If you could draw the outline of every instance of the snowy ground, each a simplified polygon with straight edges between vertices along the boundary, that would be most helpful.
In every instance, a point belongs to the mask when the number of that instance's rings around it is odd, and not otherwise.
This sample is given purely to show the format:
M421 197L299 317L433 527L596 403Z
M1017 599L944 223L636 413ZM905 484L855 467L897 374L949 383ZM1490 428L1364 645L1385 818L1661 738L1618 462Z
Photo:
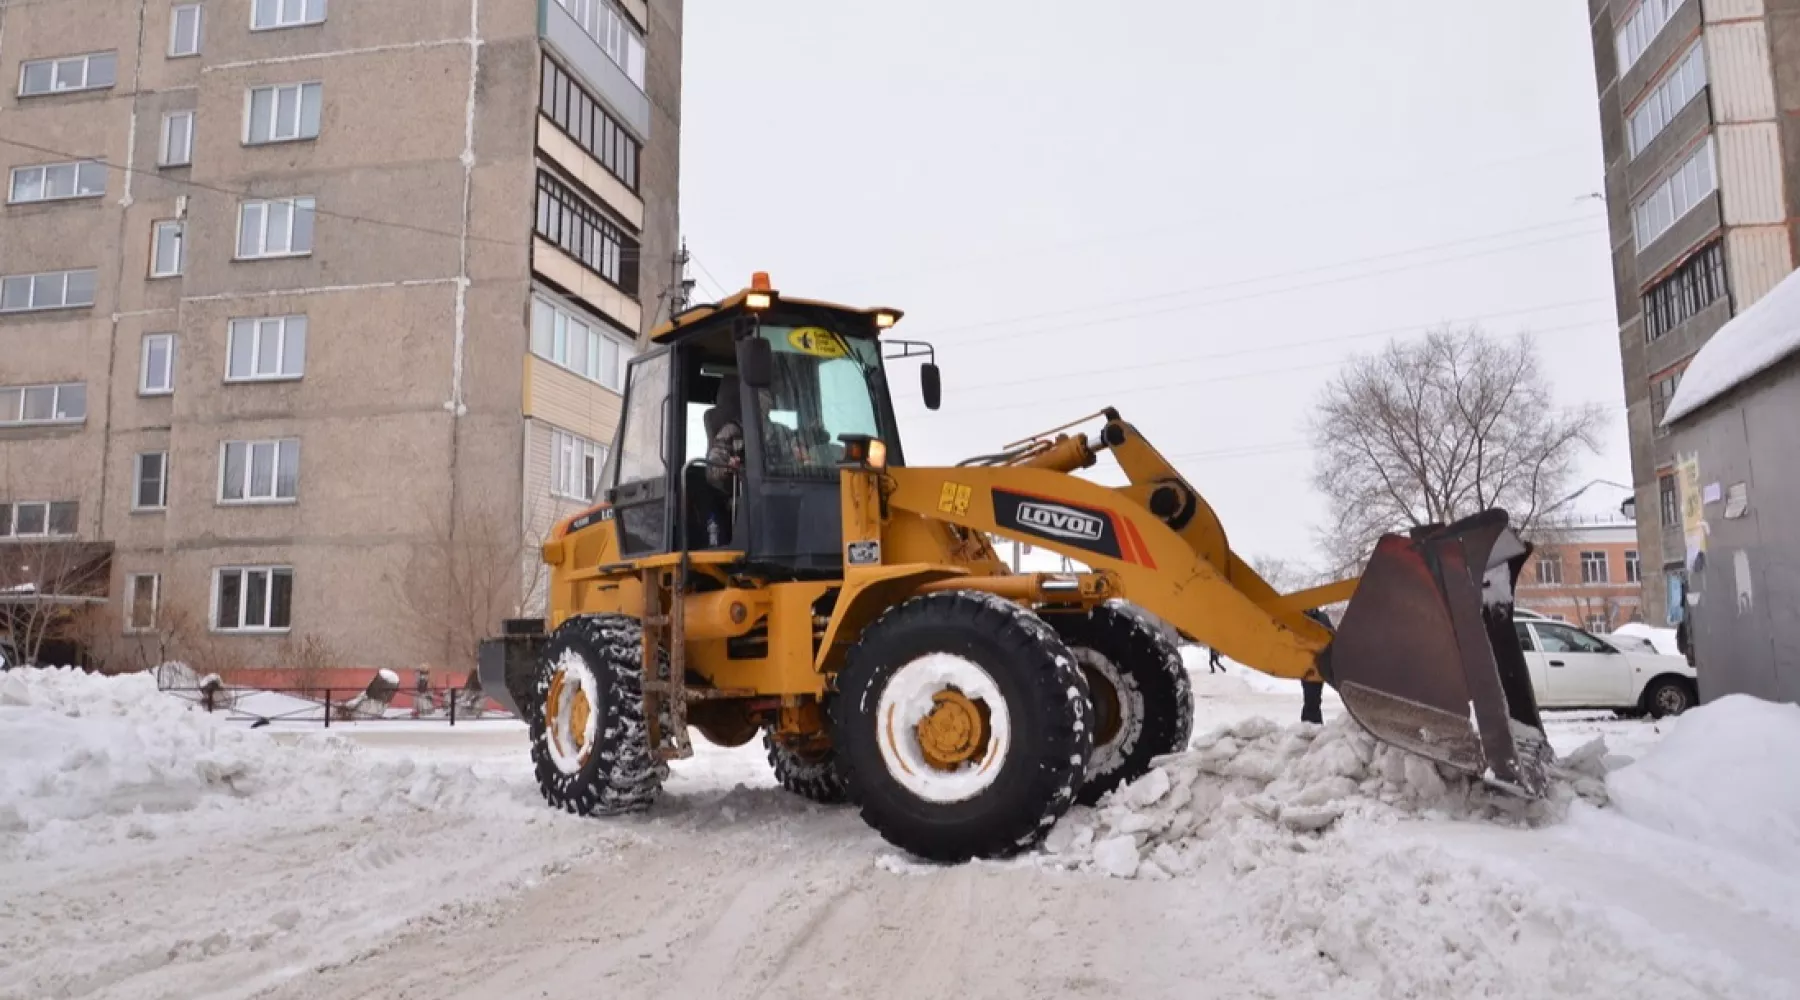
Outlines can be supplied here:
M1209 675L1196 659L1198 733L1233 724L1240 752L1216 736L1122 803L1072 816L1058 833L1062 853L940 869L902 859L846 809L815 807L775 789L757 748L711 749L680 765L649 816L590 822L548 812L536 797L517 724L333 726L333 733L195 725L180 706L120 691L119 681L34 686L0 675L0 997L226 998L745 997L900 997L953 993L974 997L1794 997L1800 980L1800 787L1782 773L1800 751L1800 709L1757 703L1709 706L1672 726L1587 715L1556 717L1550 734L1566 755L1599 734L1615 754L1646 757L1609 777L1610 807L1565 802L1560 821L1480 818L1480 793L1448 788L1418 801L1369 789L1415 791L1431 778L1406 771L1352 790L1318 768L1373 774L1385 758L1361 757L1328 692L1325 729L1256 734L1298 720L1299 686L1244 674ZM1071 848L1081 829L1110 838L1131 827L1136 844L1182 843L1187 868L1171 879L1137 863L1130 878L1108 877L1091 848ZM1326 791L1335 810L1322 833L1294 829L1279 818Z

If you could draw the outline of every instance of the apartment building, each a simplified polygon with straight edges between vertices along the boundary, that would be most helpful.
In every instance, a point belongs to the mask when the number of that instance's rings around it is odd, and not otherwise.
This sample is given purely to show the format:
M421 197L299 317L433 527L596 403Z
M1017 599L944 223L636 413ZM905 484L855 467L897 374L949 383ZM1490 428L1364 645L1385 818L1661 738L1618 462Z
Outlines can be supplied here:
M1795 0L1590 0L1623 367L1637 506L1637 549L1643 557L1643 605L1648 622L1665 626L1679 617L1684 551L1676 456L1669 435L1659 424L1689 362L1713 334L1793 271L1800 254L1800 3Z
M676 294L682 0L446 0L428 5L351 0L64 0L0 6L0 172L9 183L0 218L0 543L18 551L60 540L106 549L106 630L122 649L178 626L230 665L278 665L301 638L324 642L338 663L401 667L464 662L468 634L530 599L536 542L557 518L588 503L617 418L622 367Z

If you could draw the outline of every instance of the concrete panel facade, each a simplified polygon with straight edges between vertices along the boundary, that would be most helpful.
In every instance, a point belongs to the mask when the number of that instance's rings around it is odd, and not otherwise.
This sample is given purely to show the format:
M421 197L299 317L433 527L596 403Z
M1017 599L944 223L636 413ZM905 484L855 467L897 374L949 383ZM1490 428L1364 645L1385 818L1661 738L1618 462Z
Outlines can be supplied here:
M1638 548L1644 555L1644 614L1652 624L1667 624L1666 571L1679 571L1683 545L1680 527L1661 525L1659 476L1674 463L1674 442L1653 425L1649 383L1691 357L1723 324L1794 267L1800 256L1800 183L1800 0L1693 0L1680 6L1643 55L1620 75L1616 35L1638 5L1635 0L1589 0L1604 160L1634 489L1642 515L1637 520ZM1636 245L1632 208L1707 135L1719 150L1718 189L1640 253ZM1695 251L1722 237L1728 292L1649 343L1644 334L1644 297L1669 292L1662 286ZM1637 156L1632 155L1625 121L1697 41L1706 48L1708 83Z
M644 259L638 288L592 290L618 323L641 336L664 313L678 235L681 0L625 0L621 9L647 33L647 93L620 74L607 108L649 139L639 161L639 192L628 191L556 130L540 149L539 82L545 48L539 4L465 0L428 4L333 3L323 24L251 31L251 0L209 0L200 55L167 58L169 5L136 0L0 5L0 115L42 150L0 145L0 168L91 157L134 168L109 172L104 198L0 207L0 274L96 268L95 304L67 310L0 314L0 386L79 381L87 388L86 418L70 425L0 426L0 499L78 500L78 539L112 544L116 559L107 633L120 638L126 575L158 573L166 619L198 623L190 639L217 667L279 665L309 635L326 639L343 665L399 667L466 662L471 654L401 620L406 576L461 531L518 533L522 609L535 541L573 505L547 496L548 435L532 435L526 409L537 165L551 159L635 230ZM218 569L266 564L293 568L292 622L286 631L247 635L211 627ZM297 495L281 503L233 504L220 496L224 441L298 440ZM231 379L232 321L305 316L304 367L289 378ZM240 259L237 249L244 201L301 196L315 199L310 251L268 259ZM251 144L245 119L252 88L319 84L318 135ZM108 89L19 98L21 62L79 52L116 51L116 83ZM616 413L617 394L557 370L542 394L572 413ZM145 335L173 338L173 393L145 395L139 387ZM133 508L138 454L167 454L168 506L158 511ZM183 259L179 276L151 278L152 235L158 222L181 223ZM191 165L161 165L164 115L194 113ZM559 254L558 284L605 284L582 265Z

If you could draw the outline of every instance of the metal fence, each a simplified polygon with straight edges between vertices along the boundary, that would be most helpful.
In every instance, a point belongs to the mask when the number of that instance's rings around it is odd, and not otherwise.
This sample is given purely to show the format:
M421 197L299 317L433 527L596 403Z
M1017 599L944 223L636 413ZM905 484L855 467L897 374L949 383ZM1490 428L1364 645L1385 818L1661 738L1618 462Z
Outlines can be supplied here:
M276 723L314 723L326 728L342 723L439 722L453 727L460 722L518 719L516 715L492 700L480 688L451 686L398 691L391 700L372 699L364 689L316 687L259 688L204 684L162 687L163 692L191 702L210 713L222 715L229 721L249 723L252 727Z

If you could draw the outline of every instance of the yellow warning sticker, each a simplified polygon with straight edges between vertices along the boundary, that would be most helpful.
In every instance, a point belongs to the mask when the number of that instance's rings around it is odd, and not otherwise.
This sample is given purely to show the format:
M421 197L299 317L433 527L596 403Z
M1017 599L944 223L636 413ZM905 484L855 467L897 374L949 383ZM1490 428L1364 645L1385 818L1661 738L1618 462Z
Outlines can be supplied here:
M827 358L841 358L849 355L849 349L838 334L820 327L803 327L791 331L788 336L789 343L794 349L807 354Z
M947 481L943 484L940 494L939 508L940 512L961 516L967 515L972 494L972 487L965 485Z

